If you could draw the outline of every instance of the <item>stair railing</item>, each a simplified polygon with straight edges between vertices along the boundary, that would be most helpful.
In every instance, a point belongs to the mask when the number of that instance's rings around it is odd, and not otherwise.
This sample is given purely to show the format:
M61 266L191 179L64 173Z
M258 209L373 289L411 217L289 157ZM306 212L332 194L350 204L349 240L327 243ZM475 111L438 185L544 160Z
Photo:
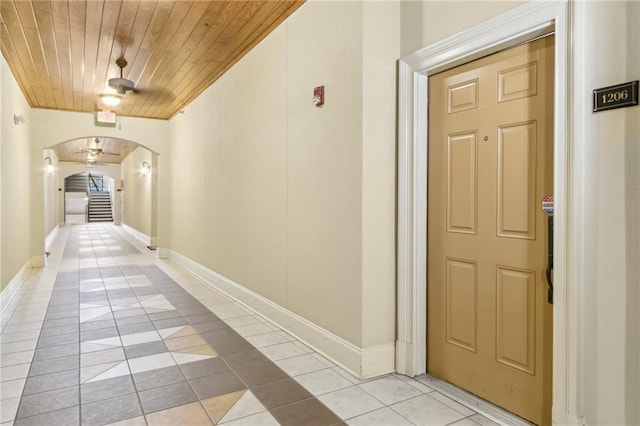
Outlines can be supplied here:
M99 179L99 183L94 179L93 175L90 174L88 175L89 179L89 192L95 191L99 192L103 191L104 182L103 178Z

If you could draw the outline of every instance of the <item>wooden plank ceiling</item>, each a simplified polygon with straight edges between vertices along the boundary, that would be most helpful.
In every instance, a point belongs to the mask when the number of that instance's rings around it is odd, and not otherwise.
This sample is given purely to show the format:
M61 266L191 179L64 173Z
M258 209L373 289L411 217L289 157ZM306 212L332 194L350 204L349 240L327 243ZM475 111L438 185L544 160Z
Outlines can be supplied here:
M237 1L94 0L0 0L1 50L31 107L86 112L107 109L100 100L100 94L115 92L108 85L108 80L121 75L116 63L117 58L125 58L128 64L123 71L123 77L134 82L136 90L125 94L121 103L114 109L119 115L163 119L169 119L200 94L279 24L299 7L304 0Z
M52 147L60 161L83 163L91 164L92 163L100 164L107 163L118 164L139 146L132 142L116 138L98 137L100 138L84 138L62 143Z

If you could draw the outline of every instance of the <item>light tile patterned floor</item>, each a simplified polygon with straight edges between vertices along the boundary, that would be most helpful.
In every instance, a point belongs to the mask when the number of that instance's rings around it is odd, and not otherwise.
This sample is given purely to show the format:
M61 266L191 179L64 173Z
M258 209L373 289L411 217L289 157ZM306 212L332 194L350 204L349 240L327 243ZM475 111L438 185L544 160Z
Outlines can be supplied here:
M126 238L119 228L103 224L62 227L46 268L34 271L1 316L0 370L1 388L0 424L5 425L210 425L214 424L235 425L489 425L495 423L418 381L395 374L371 380L359 380L281 330L175 266Z

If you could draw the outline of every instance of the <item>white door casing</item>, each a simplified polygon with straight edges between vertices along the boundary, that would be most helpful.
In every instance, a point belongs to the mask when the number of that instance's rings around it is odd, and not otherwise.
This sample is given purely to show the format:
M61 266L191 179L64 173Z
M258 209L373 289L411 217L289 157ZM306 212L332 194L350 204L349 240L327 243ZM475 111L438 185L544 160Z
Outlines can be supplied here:
M528 2L460 33L431 45L399 60L398 115L398 232L397 264L398 305L396 355L396 372L411 376L426 373L426 316L427 178L428 92L429 76L435 73L539 37L550 32L555 32L554 147L554 196L555 200L554 261L555 292L554 297L553 422L564 424L578 424L581 411L579 389L580 371L578 351L580 342L577 327L578 323L579 299L571 274L571 248L572 224L569 219L569 205L571 164L570 76L571 54L570 46L571 3L566 0L550 2Z

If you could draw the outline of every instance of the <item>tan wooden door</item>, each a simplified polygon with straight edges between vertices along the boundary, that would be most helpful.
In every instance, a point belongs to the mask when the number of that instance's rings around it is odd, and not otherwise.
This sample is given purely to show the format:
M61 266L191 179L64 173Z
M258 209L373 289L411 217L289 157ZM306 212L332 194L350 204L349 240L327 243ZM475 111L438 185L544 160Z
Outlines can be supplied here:
M429 120L428 227L428 327L427 368L430 373L469 391L537 424L551 424L552 306L548 304L545 274L547 259L547 219L540 207L541 201L553 188L553 37L547 37L466 64L434 76L430 79Z

